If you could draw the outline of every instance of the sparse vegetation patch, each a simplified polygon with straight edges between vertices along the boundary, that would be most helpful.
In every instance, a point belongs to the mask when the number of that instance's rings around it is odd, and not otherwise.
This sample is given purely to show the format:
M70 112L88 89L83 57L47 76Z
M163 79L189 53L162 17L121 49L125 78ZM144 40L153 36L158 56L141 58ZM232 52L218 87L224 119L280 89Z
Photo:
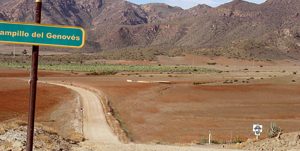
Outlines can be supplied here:
M162 72L181 73L191 73L189 72L196 73L218 72L218 70L199 67L185 66L168 66L146 65L128 65L106 64L84 64L70 63L68 64L41 64L39 65L39 69L45 70L62 71L71 71L84 72L88 72L90 76L91 75L113 75L119 72ZM16 63L3 62L5 63L0 63L1 68L2 67L17 68L22 68L29 69L30 65L28 64L19 63L15 62Z
M271 122L268 135L270 137L268 138L273 138L281 134L279 133L282 133L282 129L276 124L277 123Z

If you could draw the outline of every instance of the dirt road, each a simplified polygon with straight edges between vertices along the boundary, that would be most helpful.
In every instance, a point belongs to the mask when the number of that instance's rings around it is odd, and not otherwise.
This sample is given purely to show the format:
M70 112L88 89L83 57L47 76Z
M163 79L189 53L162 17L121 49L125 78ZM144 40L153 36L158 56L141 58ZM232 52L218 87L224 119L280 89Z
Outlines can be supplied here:
M138 150L144 151L142 150L157 151L179 151L177 150L184 151L211 151L215 150L222 151L231 151L226 149L220 149L215 147L211 148L208 146L203 147L195 146L180 146L182 147L176 146L163 145L131 144L123 144L118 140L117 136L114 135L106 121L104 113L99 99L95 93L85 89L78 87L63 84L55 83L49 83L56 85L63 86L72 90L76 92L81 96L81 100L83 109L83 133L85 137L89 140L83 143L82 144L83 148L78 148L78 150L97 150L110 151L115 150L134 151ZM237 150L232 150L235 151Z
M56 85L63 86L72 90L78 93L81 97L82 108L83 116L83 133L85 138L90 141L95 142L99 142L107 144L118 144L120 143L117 137L113 133L106 121L104 113L99 99L96 94L90 91L78 87L67 85L55 83L50 83Z

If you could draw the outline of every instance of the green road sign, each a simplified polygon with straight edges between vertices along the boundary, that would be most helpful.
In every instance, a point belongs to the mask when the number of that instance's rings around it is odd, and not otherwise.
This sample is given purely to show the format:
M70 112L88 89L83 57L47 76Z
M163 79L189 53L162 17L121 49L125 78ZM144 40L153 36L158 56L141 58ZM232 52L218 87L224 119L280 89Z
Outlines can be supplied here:
M0 22L0 42L7 43L16 44L39 45L50 46L61 47L65 47L80 48L84 46L85 40L85 30L79 27L63 26L50 25L18 23Z

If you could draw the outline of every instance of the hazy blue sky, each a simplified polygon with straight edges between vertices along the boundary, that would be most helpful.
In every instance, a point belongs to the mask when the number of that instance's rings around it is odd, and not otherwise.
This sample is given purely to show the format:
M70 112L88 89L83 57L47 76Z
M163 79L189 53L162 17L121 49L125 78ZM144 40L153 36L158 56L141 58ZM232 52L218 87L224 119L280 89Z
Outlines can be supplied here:
M165 3L173 6L177 6L187 9L185 8L190 8L199 4L206 4L215 7L228 2L233 1L231 0L127 0L129 1L137 4L154 3ZM265 0L245 0L247 1L257 3L261 3L267 1Z

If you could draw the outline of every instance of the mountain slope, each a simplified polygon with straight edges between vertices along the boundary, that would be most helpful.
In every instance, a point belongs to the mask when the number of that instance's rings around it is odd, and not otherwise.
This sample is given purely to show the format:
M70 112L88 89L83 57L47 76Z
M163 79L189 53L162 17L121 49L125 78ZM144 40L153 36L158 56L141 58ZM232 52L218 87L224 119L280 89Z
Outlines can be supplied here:
M186 10L177 7L173 7L163 4L154 4L138 5L122 0L44 0L43 13L43 23L75 25L84 27L88 33L88 45L94 45L96 50L127 49L135 49L154 48L164 53L165 49L175 49L179 48L188 51L194 51L199 54L212 55L222 55L240 58L295 58L300 56L300 0L268 0L264 3L260 5L239 0L233 0L232 2L213 8L206 5L199 5L193 8ZM33 4L32 0L14 0L8 1L6 0L1 3L0 18L4 20L21 21L33 21Z

